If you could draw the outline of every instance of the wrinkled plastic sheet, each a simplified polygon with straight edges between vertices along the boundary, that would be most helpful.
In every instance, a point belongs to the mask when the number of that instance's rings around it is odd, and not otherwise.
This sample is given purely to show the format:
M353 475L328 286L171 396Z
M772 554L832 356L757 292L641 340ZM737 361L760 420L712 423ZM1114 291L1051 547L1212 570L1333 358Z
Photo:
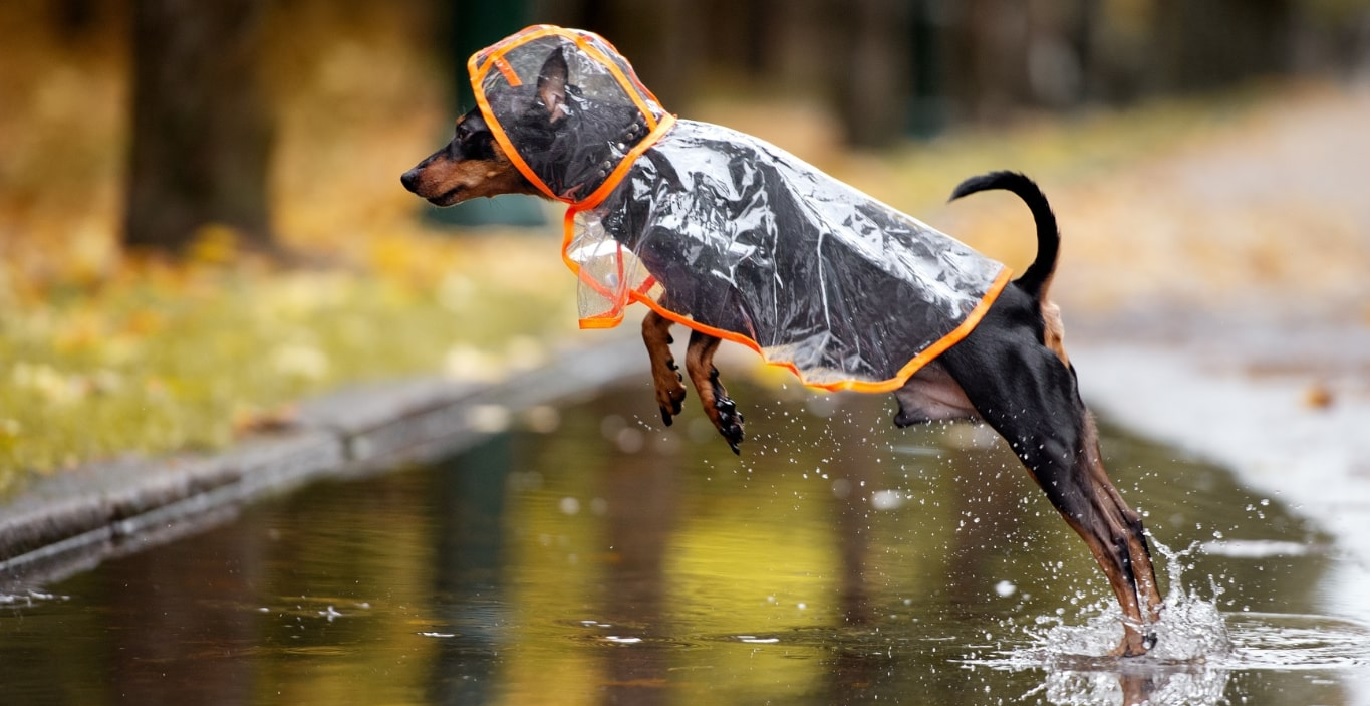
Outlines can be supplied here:
M651 277L662 290L662 307L711 329L733 332L754 341L769 361L793 365L808 383L824 386L845 382L882 383L908 377L911 359L943 341L988 300L1005 268L962 243L842 183L763 141L714 125L682 121L637 161L625 180L600 207L578 214L570 254L585 257L581 299L583 317L614 316Z

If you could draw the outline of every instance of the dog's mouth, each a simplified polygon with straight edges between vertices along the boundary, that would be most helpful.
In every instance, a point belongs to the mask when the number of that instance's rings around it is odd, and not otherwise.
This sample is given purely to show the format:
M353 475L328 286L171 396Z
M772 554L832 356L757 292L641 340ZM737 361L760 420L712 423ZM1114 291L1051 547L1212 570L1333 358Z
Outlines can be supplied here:
M461 195L464 187L458 186L438 195L426 198L430 203L436 206L445 207L454 205L462 200Z

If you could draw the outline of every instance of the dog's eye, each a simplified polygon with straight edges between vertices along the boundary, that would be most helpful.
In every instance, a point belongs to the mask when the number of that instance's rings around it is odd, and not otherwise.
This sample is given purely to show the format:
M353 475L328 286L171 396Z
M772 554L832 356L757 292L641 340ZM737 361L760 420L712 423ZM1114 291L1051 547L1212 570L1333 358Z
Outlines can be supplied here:
M458 130L457 138L459 142L466 146L476 145L480 143L491 134L484 130L475 129L465 125Z
M493 137L490 132L469 127L459 126L455 138L447 145L447 151L449 158L455 161L462 161L476 159L493 159L495 155Z

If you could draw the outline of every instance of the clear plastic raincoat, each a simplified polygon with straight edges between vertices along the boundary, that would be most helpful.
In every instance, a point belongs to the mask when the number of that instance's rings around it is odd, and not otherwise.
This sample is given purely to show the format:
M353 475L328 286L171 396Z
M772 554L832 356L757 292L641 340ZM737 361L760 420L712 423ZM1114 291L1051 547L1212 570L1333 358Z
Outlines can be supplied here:
M628 62L602 37L583 31L543 25L531 27L473 55L469 67L479 106L500 145L525 177L549 197L568 203L562 257L578 277L582 327L617 326L628 303L641 301L677 323L757 349L767 362L792 369L807 385L830 390L891 391L977 325L1009 278L1009 270L964 244L836 180L771 144L719 126L674 119L639 81ZM566 66L566 90L555 99L540 95L540 78L556 52Z

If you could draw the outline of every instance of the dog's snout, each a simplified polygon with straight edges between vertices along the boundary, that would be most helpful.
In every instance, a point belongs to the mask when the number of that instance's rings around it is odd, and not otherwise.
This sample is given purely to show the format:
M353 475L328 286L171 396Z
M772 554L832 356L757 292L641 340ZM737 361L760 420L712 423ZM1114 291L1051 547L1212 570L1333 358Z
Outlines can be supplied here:
M420 172L419 168L414 168L407 171L401 175L400 180L404 188L411 193L417 193L417 184Z

